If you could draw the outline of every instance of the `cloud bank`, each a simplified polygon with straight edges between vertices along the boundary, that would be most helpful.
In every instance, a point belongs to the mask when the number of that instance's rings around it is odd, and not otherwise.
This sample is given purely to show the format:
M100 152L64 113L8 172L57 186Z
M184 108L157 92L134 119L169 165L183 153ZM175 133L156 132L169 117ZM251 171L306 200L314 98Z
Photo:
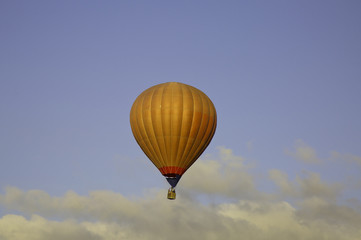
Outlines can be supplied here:
M286 149L285 152L286 154L295 158L296 159L305 163L311 163L309 164L319 163L321 162L321 158L320 160L317 155L316 150L309 146L301 139L297 139L294 145L292 150Z
M93 191L86 195L80 195L70 190L62 196L52 196L41 190L24 191L15 187L6 187L4 194L0 194L0 207L16 214L6 214L0 218L0 240L34 240L63 239L72 240L93 239L100 240L139 239L143 240L154 239L252 239L256 240L271 239L283 240L298 239L359 240L361 235L361 204L358 198L351 199L349 204L341 201L343 183L332 183L325 181L319 173L309 171L301 172L293 179L280 169L269 170L269 180L277 187L273 193L265 193L257 189L255 178L251 173L251 163L242 157L234 155L232 150L220 147L218 156L214 156L198 162L182 181L177 201L166 200L164 190L154 189L147 190L147 197L129 197L110 191ZM208 198L221 197L223 201L199 200L197 196Z

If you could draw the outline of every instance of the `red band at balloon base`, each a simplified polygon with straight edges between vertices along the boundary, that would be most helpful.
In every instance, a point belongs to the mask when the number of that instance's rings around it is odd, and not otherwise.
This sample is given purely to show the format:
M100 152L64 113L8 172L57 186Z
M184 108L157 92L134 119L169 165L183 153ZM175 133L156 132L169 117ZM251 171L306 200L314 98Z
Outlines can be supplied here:
M162 174L162 175L170 177L171 176L179 175L181 176L186 170L187 169L175 166L167 166L159 168L159 170Z

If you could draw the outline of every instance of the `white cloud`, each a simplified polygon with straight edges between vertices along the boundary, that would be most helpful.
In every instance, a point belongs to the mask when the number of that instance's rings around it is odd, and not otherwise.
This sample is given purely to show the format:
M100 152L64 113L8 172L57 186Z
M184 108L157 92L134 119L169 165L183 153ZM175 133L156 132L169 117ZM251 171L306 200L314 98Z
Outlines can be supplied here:
M224 147L219 147L219 154L216 158L204 159L198 161L190 168L181 181L179 188L189 191L194 194L220 195L228 197L232 197L253 198L260 197L261 193L256 189L254 177L249 172L251 167L245 164L245 160L243 157L234 155L232 150Z
M349 205L342 205L336 200L341 194L341 185L327 182L318 173L306 171L290 178L286 173L277 169L269 170L270 178L278 187L279 191L274 193L273 201L268 195L257 189L255 179L250 170L250 163L242 157L236 155L229 149L220 147L218 156L197 162L182 181L177 200L173 201L167 200L165 190L150 189L142 197L129 197L110 191L93 191L86 195L80 195L70 190L62 196L52 196L41 190L24 191L14 187L7 187L4 193L0 195L0 207L9 212L17 211L18 215L12 214L5 215L0 218L0 240L42 240L55 239L80 240L84 239L97 240L110 240L135 239L140 240L157 239L161 240L166 239L245 239L263 240L267 239L292 240L359 240L361 233L361 205L359 200L353 199ZM206 203L186 195L188 194L207 196L220 196L227 201ZM286 202L291 197L294 201Z
M299 188L299 192L302 196L304 198L314 197L316 196L325 199L331 200L335 200L337 196L339 196L342 188L340 184L338 183L328 183L324 181L322 181L319 174L317 173L312 172L304 171L302 176L297 176L297 185Z
M59 222L55 221L51 221L37 215L33 215L29 221L22 216L16 215L4 215L0 220L0 239L5 240L50 240L48 239L57 240L62 240L67 239L76 240L98 240L103 239L98 236L87 230L85 226L76 222L71 220L67 220Z
M292 150L286 149L284 153L295 158L296 159L301 161L305 163L320 163L321 161L317 156L316 150L306 144L303 140L300 139L296 140L296 141Z
M350 154L345 153L347 154L340 153L336 151L332 151L330 155L331 155L331 159L334 159L344 161L350 163L354 163L359 165L360 167L361 165L361 157L356 155Z
M354 209L348 206L343 205L339 205L326 199L322 199L317 197L314 197L303 200L299 205L299 208L297 212L297 216L304 221L311 222L321 222L332 226L338 226L341 228L357 229L360 230L361 222L361 214Z
M282 193L286 194L287 195L293 195L295 194L295 190L293 184L289 181L288 176L288 175L280 170L276 169L271 169L269 172L270 179L278 186Z
M86 196L77 196L82 199L86 198L89 203L99 204L99 202L112 203L111 205L97 206L110 214L104 215L96 211L86 213L86 208L78 217L74 214L62 215L66 219L59 221L49 220L34 214L28 219L18 215L5 215L0 220L0 239L5 240L27 239L31 240L64 239L70 240L95 239L104 240L139 239L143 240L154 239L191 239L195 238L204 239L239 239L239 237L258 240L271 239L287 240L291 238L296 240L317 239L340 240L344 239L353 240L359 239L360 234L361 214L355 211L349 207L331 204L319 198L311 198L303 202L299 209L284 201L241 201L234 203L229 203L206 205L199 202L186 201L169 201L164 198L164 192L153 191L157 193L154 198L137 199L132 201L139 211L128 210L124 208L114 210L115 203L122 199L122 195L103 194L97 199ZM61 207L55 211L68 210L66 206ZM62 201L65 196L56 199ZM25 198L28 192L23 192ZM99 219L95 221L90 219ZM118 204L122 204L121 200ZM87 219L83 218L87 215Z
M220 211L224 216L228 216L236 221L246 221L257 229L257 233L254 233L254 239L312 239L326 239L331 240L354 239L358 239L361 233L360 226L361 222L360 213L354 212L350 208L337 206L333 209L330 209L324 213L320 211L313 205L298 210L286 202L255 202L241 201L236 204L225 204L220 206ZM329 203L325 203L328 207L332 207ZM310 216L306 213L313 213L313 216Z
M290 197L298 199L304 199L308 198L317 197L322 199L326 199L334 201L340 195L342 188L341 183L329 183L322 181L320 175L317 173L307 171L303 171L302 173L297 175L293 181L289 180L288 175L280 170L276 169L269 170L270 179L277 185L281 192L283 197Z

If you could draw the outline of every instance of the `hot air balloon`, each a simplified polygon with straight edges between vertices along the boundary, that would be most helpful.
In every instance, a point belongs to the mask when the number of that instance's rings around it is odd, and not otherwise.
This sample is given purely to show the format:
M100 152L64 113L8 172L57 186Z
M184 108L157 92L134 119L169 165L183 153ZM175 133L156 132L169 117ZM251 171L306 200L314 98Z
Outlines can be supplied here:
M153 86L143 92L137 97L132 106L130 113L130 123L133 134L138 144L145 154L166 178L171 186L168 192L168 199L176 199L175 187L182 176L200 156L209 144L215 132L217 123L217 119L215 107L206 94L194 87L178 82L168 82Z

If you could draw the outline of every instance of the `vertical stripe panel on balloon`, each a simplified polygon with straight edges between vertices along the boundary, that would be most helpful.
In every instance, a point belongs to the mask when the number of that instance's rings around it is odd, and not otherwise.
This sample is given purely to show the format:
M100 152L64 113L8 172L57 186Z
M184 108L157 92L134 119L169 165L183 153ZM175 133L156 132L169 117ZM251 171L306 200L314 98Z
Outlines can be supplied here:
M171 144L172 148L171 157L169 162L169 166L175 166L177 165L176 161L176 157L178 149L180 138L182 126L183 106L183 99L182 90L180 84L176 83L169 83L173 85L172 88L172 107L171 128Z
M139 128L140 123L137 121L140 121L140 117L138 114L138 107L141 96L138 96L134 103L133 104L131 111L130 118L132 132L138 144L148 157L150 157L150 153L149 155L148 150L149 152L148 148L146 152L142 149L147 148L144 143L144 141Z
M145 95L145 98L143 102L143 119L144 123L145 131L148 137L150 145L154 152L155 158L151 159L157 166L161 166L162 159L161 161L162 156L159 147L158 147L154 131L151 113L151 104L153 95L155 91L154 87L151 91Z
M201 98L202 104L201 102L202 108L202 112L201 123L198 134L197 135L195 143L192 147L186 160L186 164L188 168L197 160L198 152L202 147L203 141L202 141L204 137L205 136L209 121L209 106L207 102L207 100L202 92L198 92Z
M167 156L167 152L166 152L164 139L163 135L162 120L161 110L162 98L163 88L162 88L157 87L154 92L151 103L151 116L153 129L157 146L160 155L157 160L158 162L159 160L159 166L164 166L166 165L165 160Z
M191 128L189 136L188 135L187 145L183 154L182 159L182 167L186 169L188 169L188 162L193 160L191 158L190 154L193 147L198 144L197 139L201 129L202 123L202 116L203 108L202 99L200 95L198 90L194 89L193 87L189 87L190 90L192 94L193 102L193 107L194 111L193 115Z
M164 153L163 157L164 161L163 166L166 166L166 160L169 153L169 151L167 148L167 143L165 137L167 131L166 130L164 122L164 111L165 105L164 101L165 91L166 89L164 85L163 84L160 88L161 95L160 96L160 111L159 120L158 124L161 126L162 136L163 145L160 147L162 148Z
M198 152L197 156L195 158L197 159L205 150L209 144L215 132L217 120L216 117L216 112L213 104L207 97L208 101L207 101L209 108L209 121L206 132L202 140L202 142L196 152Z
M142 108L144 99L144 95L140 95L136 101L134 105L135 114L136 118L136 123L135 125L137 130L136 139L140 142L140 146L143 151L147 156L150 160L151 159L155 158L155 154L152 148L151 147L150 141L146 133L144 125L143 116L143 112ZM152 161L155 166L156 164Z
M171 133L171 110L172 106L171 99L171 89L170 89L168 84L164 84L164 90L162 96L162 101L161 120L161 124L163 128L163 136L165 144L166 150L167 148L165 159L165 166L168 165L168 160L170 159L171 153L171 137L170 139Z
M192 128L192 124L194 116L194 101L191 89L187 86L186 85L182 85L183 99L183 109L182 124L182 128L178 149L177 158L176 156L177 162L177 166L184 168L185 167L181 165L184 161L183 157L185 152L187 151L187 146L191 147L191 144L188 145L188 141L192 140L191 139L190 133Z

